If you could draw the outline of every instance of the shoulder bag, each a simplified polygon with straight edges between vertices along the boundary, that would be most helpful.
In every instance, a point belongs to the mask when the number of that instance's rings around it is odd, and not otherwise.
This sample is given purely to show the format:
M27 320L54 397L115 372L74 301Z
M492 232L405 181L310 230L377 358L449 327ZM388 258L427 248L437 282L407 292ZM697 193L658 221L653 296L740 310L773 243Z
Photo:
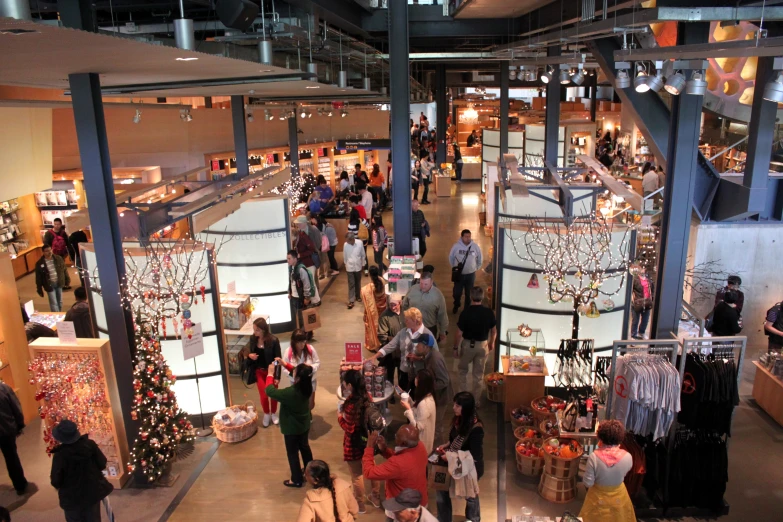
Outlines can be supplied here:
M462 261L456 266L452 268L451 277L451 281L455 283L461 280L462 271L466 262L468 256L472 247L472 244L468 249Z

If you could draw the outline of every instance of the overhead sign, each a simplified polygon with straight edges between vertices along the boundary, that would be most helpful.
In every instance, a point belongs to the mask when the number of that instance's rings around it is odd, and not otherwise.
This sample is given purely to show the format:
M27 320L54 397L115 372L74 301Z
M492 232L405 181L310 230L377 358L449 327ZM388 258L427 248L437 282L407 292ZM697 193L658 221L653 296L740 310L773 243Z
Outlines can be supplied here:
M348 140L338 140L336 149L353 150L375 150L384 149L391 150L391 139L350 139Z

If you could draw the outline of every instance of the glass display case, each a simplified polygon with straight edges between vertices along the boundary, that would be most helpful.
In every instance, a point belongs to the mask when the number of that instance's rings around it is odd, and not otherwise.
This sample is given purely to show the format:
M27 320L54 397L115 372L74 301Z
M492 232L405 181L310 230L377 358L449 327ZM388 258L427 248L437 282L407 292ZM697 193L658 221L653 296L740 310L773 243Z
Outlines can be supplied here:
M531 347L536 347L542 356L545 346L545 340L541 329L531 329L531 334L524 338L520 333L518 329L508 329L506 335L506 339L507 343L505 356L512 356L531 355L530 350Z

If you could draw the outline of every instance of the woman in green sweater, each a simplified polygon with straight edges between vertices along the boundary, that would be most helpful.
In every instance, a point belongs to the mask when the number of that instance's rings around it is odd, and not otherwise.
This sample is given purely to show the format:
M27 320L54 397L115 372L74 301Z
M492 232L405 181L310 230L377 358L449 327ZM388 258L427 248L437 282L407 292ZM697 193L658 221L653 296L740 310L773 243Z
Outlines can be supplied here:
M302 470L313 459L308 439L311 422L310 398L313 393L313 368L306 364L299 364L294 370L294 382L292 386L282 389L275 388L274 371L276 363L271 363L268 368L265 392L269 398L277 401L280 405L280 428L283 435L292 479L283 481L286 487L302 488L304 480ZM301 452L302 465L299 458Z

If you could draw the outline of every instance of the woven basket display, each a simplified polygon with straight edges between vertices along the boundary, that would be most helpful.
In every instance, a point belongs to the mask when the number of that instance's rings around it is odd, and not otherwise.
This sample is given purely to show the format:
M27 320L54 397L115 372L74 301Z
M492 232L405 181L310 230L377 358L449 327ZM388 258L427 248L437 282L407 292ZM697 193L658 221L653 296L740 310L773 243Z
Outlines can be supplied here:
M487 388L487 397L490 402L501 403L504 401L504 388L503 384L496 384L499 379L502 383L503 373L491 373L486 376L485 380Z
M223 442L232 443L241 442L250 438L257 432L258 428L257 422L258 416L256 411L250 414L251 420L239 426L226 426L213 422L212 426L218 439ZM254 402L249 400L243 405L234 406L246 412L248 405L252 405L255 410Z

